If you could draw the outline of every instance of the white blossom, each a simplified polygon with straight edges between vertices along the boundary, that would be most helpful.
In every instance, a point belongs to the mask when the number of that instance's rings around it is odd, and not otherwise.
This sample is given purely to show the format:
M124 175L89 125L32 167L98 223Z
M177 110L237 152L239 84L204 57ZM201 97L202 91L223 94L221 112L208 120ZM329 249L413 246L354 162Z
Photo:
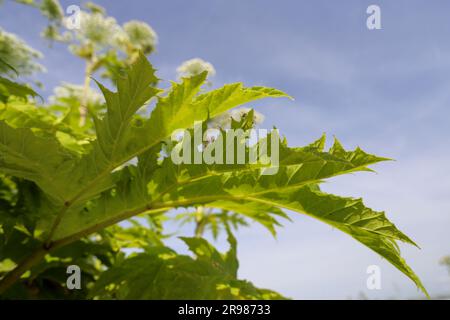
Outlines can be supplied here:
M199 58L195 58L186 61L181 64L177 69L177 74L178 72L179 77L190 77L199 74L204 71L208 71L208 76L214 76L216 72L215 69L212 64L203 60Z
M217 116L212 119L210 123L211 127L229 128L231 124L232 117L236 121L241 121L242 117L250 112L251 108L241 107L243 108L234 109L230 111L222 113L222 114ZM254 110L253 111L254 116L253 120L255 125L261 124L264 120L264 115Z
M99 105L104 102L104 98L100 93L95 90L91 88L85 93L83 86L64 82L59 86L55 87L53 91L54 93L49 99L50 103L54 104L58 104L64 101L74 101L78 103L84 98L87 102L88 105Z
M84 11L80 11L79 15L80 23L80 29L73 29L75 36L82 44L86 44L87 42L100 46L108 45L113 47L114 43L114 35L122 30L114 18L110 17L106 17L101 13L97 12L93 13L89 13ZM64 23L67 27L68 22L68 18L65 18Z
M35 60L43 57L42 53L30 47L21 39L17 36L11 33L9 33L0 28L0 59L15 68L20 75L30 75L36 72L45 71L44 67L35 61ZM12 74L12 70L8 69L4 64L0 64L0 73Z
M230 116L236 121L240 121L242 118L244 116L250 112L251 110L250 108L242 107L243 108L234 109L230 111ZM254 110L254 117L253 122L254 120L255 125L260 124L264 121L264 115Z
M157 44L158 40L156 32L147 24L144 22L133 20L124 24L123 27L124 32L128 38L129 43L130 43L136 48L143 51L146 54L151 53L155 48Z

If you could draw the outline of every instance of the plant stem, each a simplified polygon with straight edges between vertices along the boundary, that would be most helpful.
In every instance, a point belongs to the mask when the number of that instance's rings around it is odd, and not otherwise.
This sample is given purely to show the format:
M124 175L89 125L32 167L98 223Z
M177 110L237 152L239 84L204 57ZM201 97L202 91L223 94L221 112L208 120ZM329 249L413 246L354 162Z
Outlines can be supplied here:
M83 95L81 99L80 108L79 106L80 119L79 126L82 127L86 124L87 112L88 97L90 86L92 69L93 63L94 65L93 61L94 57L86 62L83 90Z
M241 196L223 195L206 196L180 200L176 201L157 202L153 202L137 209L123 212L115 216L108 220L103 221L66 237L53 241L49 238L43 247L40 247L24 260L13 270L4 277L0 282L0 295L4 292L20 278L22 274L28 270L42 259L46 254L55 249L66 245L104 228L139 214L146 212L159 212L182 206L186 206L193 205L207 201L212 201L220 199L241 199L245 198L256 201L263 202L261 199L249 197L248 195ZM202 210L202 219L204 222L198 224L198 229L195 234L201 236L204 231L204 224L205 222ZM67 207L71 206L73 202L70 202ZM51 229L55 231L56 227ZM63 209L62 213L66 212Z
M204 207L202 206L198 206L200 207L197 207L196 215L196 219L195 236L199 238L203 236L206 220L205 221L204 211Z
M134 210L124 212L111 219L105 221L94 225L86 229L55 241L46 243L42 246L39 247L26 258L19 263L16 268L7 274L4 278L0 280L0 295L10 288L22 275L24 273L40 261L48 253L56 249L64 246L102 229L126 219L145 212L149 212L156 213L170 209L163 206L154 209L150 209L148 205L144 206L144 207Z
M0 295L2 294L19 279L22 275L24 273L28 270L43 258L50 250L42 246L40 247L18 264L16 268L7 274L0 282Z

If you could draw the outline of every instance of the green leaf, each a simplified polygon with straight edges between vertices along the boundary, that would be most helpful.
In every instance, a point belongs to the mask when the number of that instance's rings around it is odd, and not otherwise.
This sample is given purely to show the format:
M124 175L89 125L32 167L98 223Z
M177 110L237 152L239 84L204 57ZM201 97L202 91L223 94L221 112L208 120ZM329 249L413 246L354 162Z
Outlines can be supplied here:
M157 81L153 68L142 55L129 69L126 77L118 78L117 87L118 91L114 93L110 91L101 84L97 82L106 100L107 111L102 119L95 118L95 124L97 135L97 140L93 151L97 156L102 155L107 162L115 163L123 158L123 154L125 146L123 138L127 136L131 128L130 124L133 117L140 108L159 92L159 90L150 86Z
M342 230L378 253L385 258L414 281L419 288L427 294L421 282L414 273L401 258L394 241L399 240L415 245L416 244L401 232L385 217L384 213L376 212L364 206L361 200L347 199L329 195L325 195L316 190L316 184L327 178L354 171L368 170L367 165L388 159L370 155L358 148L354 151L350 152L343 149L340 143L336 140L329 153L317 152L322 148L323 142L315 143L313 147L291 149L283 148L280 157L281 161L278 173L274 175L261 175L254 169L231 172L223 172L222 174L208 175L203 179L196 178L195 182L182 185L171 194L166 196L172 200L177 197L184 206L199 204L214 206L214 201L241 201L242 211L246 211L246 203L251 205L255 202L308 214ZM237 205L235 211L240 212Z
M149 190L166 190L167 194L154 195L150 198L138 200L132 207L127 208L122 206L120 212L144 208L172 207L201 205L240 212L255 219L262 219L269 228L274 228L266 221L271 217L268 212L275 212L281 208L308 214L347 233L385 258L409 277L424 291L423 284L401 258L394 241L399 240L415 245L416 244L394 226L383 213L376 212L364 206L361 200L342 198L321 193L316 185L324 179L350 172L368 170L367 166L387 159L368 154L358 148L352 152L344 150L337 140L329 152L320 152L325 141L321 140L305 148L289 148L283 145L280 151L280 168L276 175L261 175L261 168L255 168L250 165L241 165L241 170L225 165L185 165L175 166L168 158L159 169L155 171L154 177L163 184ZM103 200L105 205L113 203L114 199L110 197ZM101 212L114 213L113 205L109 210L102 209ZM106 220L115 217L106 215L101 218ZM128 186L128 190L135 190L136 185ZM260 216L254 211L260 209ZM76 214L73 219L81 219ZM93 216L98 216L93 210ZM154 202L159 199L160 204ZM373 244L378 243L379 247Z
M158 101L148 120L133 116L138 109L160 91L150 86L158 80L154 75L154 70L144 56L140 55L136 62L127 72L126 76L118 81L118 92L114 93L100 85L107 104L107 114L101 119L96 119L97 140L93 144L93 150L82 159L72 175L68 189L79 190L74 194L75 200L79 203L111 186L110 172L133 158L142 154L168 137L177 129L192 127L195 121L204 121L210 116L216 115L239 105L261 98L287 96L280 91L261 87L245 88L240 84L231 85L197 96L201 86L205 82L206 72L190 78L186 78L180 83L173 83L172 88L166 96L158 97Z
M10 99L7 104L0 104L0 120L4 120L9 125L15 128L30 128L33 132L35 134L42 137L56 138L62 146L79 155L84 154L88 152L88 142L89 136L75 131L69 126L62 122L46 107L38 107L28 102L16 99Z
M227 274L232 276L237 277L238 266L237 263L229 263L230 259L227 259L228 253L223 255L216 250L211 244L204 239L200 238L179 237L188 246L190 251L191 251L195 254L198 261L203 261L212 263L216 268L220 268L222 274ZM236 254L235 241L232 247L232 254ZM235 256L231 258L236 261L237 261Z
M192 238L183 238L190 248L197 255L196 259L183 255L179 255L170 249L165 247L153 248L151 252L138 254L133 256L114 266L102 274L91 293L92 297L107 299L115 298L122 299L284 299L281 295L269 290L256 288L249 282L237 279L234 270L229 268L237 268L236 264L232 267L211 244L202 239ZM227 267L231 272L225 272ZM235 251L230 251L234 255Z
M225 87L197 96L201 86L205 82L206 73L183 79L182 83L173 83L172 88L167 95L159 97L155 107L148 119L134 116L135 112L154 95L160 91L150 86L156 81L154 70L142 54L133 66L127 72L127 76L118 82L118 92L114 93L101 86L107 105L107 114L101 119L96 119L97 140L93 142L92 152L84 156L71 173L65 188L73 197L67 201L79 209L79 205L104 191L105 205L98 206L114 209L108 211L110 217L125 207L135 209L131 205L122 203L112 200L110 195L115 179L111 172L135 157L138 157L156 146L179 128L191 128L195 121L203 121L212 116L244 103L271 96L278 97L286 95L280 91L261 87L245 88L240 84ZM69 221L61 221L61 229L56 233L60 236L68 233L71 228L74 232L81 229L81 223L73 222L72 217L68 217ZM98 223L98 218L91 218L92 223ZM110 202L115 204L106 204L106 199ZM74 226L69 228L69 222Z
M49 132L56 131L58 119L45 108L43 107L38 107L28 102L15 99L10 101L6 104L0 104L0 120L4 120L9 125L16 128L21 128L42 129Z
M113 266L102 275L95 286L93 296L101 298L152 299L170 298L247 299L282 298L275 293L254 287L251 283L237 279L236 241L230 231L233 223L243 224L235 217L238 213L263 225L274 235L280 218L287 218L286 210L308 215L344 232L379 254L410 278L427 294L419 279L401 257L396 241L416 244L388 220L384 213L367 208L360 199L343 198L321 192L320 183L335 176L360 171L371 171L371 165L388 159L371 155L358 148L352 151L345 150L337 138L330 150L325 150L325 136L305 147L289 147L286 141L272 135L260 140L252 149L277 143L279 147L279 161L272 175L266 174L268 165L241 163L223 164L175 164L167 153L174 149L168 139L176 129L187 129L191 133L196 133L195 121L200 121L202 129L212 124L209 120L235 107L266 97L288 97L282 91L261 87L245 87L238 82L209 92L202 91L206 73L183 79L164 93L154 87L158 81L153 68L142 54L135 63L117 81L117 93L98 84L106 100L106 113L101 115L91 110L96 134L73 127L51 113L53 109L37 109L28 102L10 96L25 98L33 94L17 84L6 81L1 90L7 93L7 103L0 105L0 174L33 181L5 185L3 178L0 217L0 236L6 244L0 244L2 252L10 252L4 258L15 262L14 243L25 243L24 238L36 247L39 238L49 246L76 241L95 232L113 248L121 246L145 249L143 254L132 253L126 260L123 254L100 253L101 259ZM208 212L204 217L216 237L219 223L227 232L231 250L222 254L206 241L198 238L182 238L196 257L182 255L162 246L162 233L160 228L146 232L132 220L133 228L126 229L121 226L108 230L104 228L138 215L156 218L172 208L206 207ZM46 261L32 270L39 279L50 270L63 270L60 262ZM231 127L248 130L254 127L252 110L239 121L231 121ZM203 143L206 151L209 147L228 148L218 140ZM191 158L204 155L194 144L190 146ZM150 114L142 108L146 105L153 109ZM98 275L94 266L91 279ZM226 138L228 132L222 131L220 137ZM94 263L83 262L92 269ZM60 285L61 275L54 278ZM246 160L251 155L247 149ZM149 238L139 241L140 236ZM241 142L243 138L232 139Z
M33 181L45 192L59 202L63 202L67 195L67 190L65 187L67 183L67 175L76 163L76 156L72 153L62 147L56 138L46 137L38 137L29 128L14 128L6 124L5 121L0 121L0 171L13 176L19 177Z
M194 109L200 112L199 116L195 121L203 121L207 119L204 117L209 115L212 118L226 111L238 106L260 99L270 97L283 97L292 98L285 93L276 89L264 87L252 87L248 88L244 87L242 83L227 84L221 88L212 91L201 95L196 98L193 104Z
M274 236L276 235L276 227L280 227L281 225L277 218L283 218L289 220L288 216L281 210L277 207L263 203L251 201L233 200L218 200L207 204L206 203L205 207L216 208L225 210L233 212L237 212L259 223L263 226Z
M8 69L14 72L16 75L17 76L19 75L18 71L12 66L4 60L1 57L0 59L0 65L2 65L6 67L6 69Z
M199 170L200 165L187 165L168 171L166 166L163 170L170 175L160 181L171 181L175 187L170 185L155 189L171 190L167 194L160 197L166 205L183 206L204 205L210 207L224 208L248 215L251 208L258 204L287 209L310 215L347 233L385 258L414 281L420 289L426 292L419 279L401 258L394 241L399 240L415 245L413 241L396 228L383 213L374 211L364 206L361 200L342 198L321 193L315 185L324 179L349 172L370 170L366 166L386 159L367 154L358 148L351 152L344 150L337 140L328 153L319 152L324 142L321 140L312 147L290 149L283 146L279 172L274 175L261 175L260 169L255 169L250 166L241 166L244 169L227 171L218 169L221 165L209 166L203 165L203 170ZM152 201L147 206L152 208ZM203 171L203 176L198 174Z
M308 215L328 224L348 234L360 242L379 254L392 264L407 276L427 295L427 292L419 279L401 257L395 240L399 240L414 245L416 245L412 240L396 228L386 217L384 212L376 212L369 208L365 207L361 199L343 198L336 196L323 193L307 186L294 191L286 193L278 192L273 192L266 194L257 196L254 200L259 201Z
M33 97L39 97L43 100L41 96L28 86L14 82L6 78L0 76L0 102L7 102L10 96L14 96L19 97L25 99L29 96Z

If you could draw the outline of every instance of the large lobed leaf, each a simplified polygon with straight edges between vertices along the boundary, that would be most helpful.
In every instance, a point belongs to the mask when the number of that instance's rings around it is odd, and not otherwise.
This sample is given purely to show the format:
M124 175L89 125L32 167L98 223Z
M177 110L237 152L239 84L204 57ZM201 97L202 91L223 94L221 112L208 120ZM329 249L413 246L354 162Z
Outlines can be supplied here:
M53 197L58 202L63 203L64 199L67 195L67 191L65 188L67 181L65 178L67 173L75 166L75 161L76 157L70 152L62 147L56 138L44 137L40 137L34 134L31 129L25 128L14 128L10 126L4 121L0 121L0 170L7 174L36 182L40 188Z
M251 299L285 299L280 294L269 290L256 288L252 283L237 278L236 244L234 238L229 239L231 244L230 250L225 254L221 254L210 244L206 240L199 238L181 238L188 246L191 251L195 254L196 258L184 255L180 255L166 247L155 247L147 252L135 255L115 265L102 274L100 278L96 283L91 295L96 298L105 299L117 298L122 299Z
M32 89L26 85L15 82L8 79L0 76L0 102L7 102L11 96L22 98L26 100L28 96L35 97L41 97Z
M161 91L152 87L157 79L154 74L154 70L142 54L128 71L126 77L118 80L118 91L114 93L100 85L107 104L107 114L101 119L96 119L97 140L93 144L93 150L81 160L78 169L73 172L68 188L81 191L74 193L75 200L82 200L94 194L102 191L111 181L109 176L110 172L133 158L142 154L170 136L175 129L192 127L195 121L202 121L235 107L259 99L269 97L281 97L287 95L280 91L262 87L245 88L240 84L227 86L198 96L202 84L206 81L206 73L183 79L181 83L173 83L171 90L165 95L159 95L155 106L148 119L134 115L144 104L157 95ZM96 189L96 184L104 186Z
M165 159L159 166L153 162L154 171L146 188L140 173L141 167L128 167L126 179L128 185L117 194L105 193L86 212L74 213L62 225L57 237L64 237L76 231L77 221L79 230L85 227L113 220L125 212L139 213L160 208L183 207L202 205L207 207L223 209L241 213L268 227L272 232L278 223L274 216L284 216L279 208L306 214L330 225L350 235L382 256L415 282L419 288L426 292L419 279L401 257L395 242L397 240L416 245L413 241L399 230L386 217L384 213L374 211L366 207L360 199L343 198L322 193L316 185L327 178L350 172L369 170L367 166L386 159L367 154L359 148L351 152L343 149L337 140L328 152L323 151L324 137L304 148L290 148L282 143L279 169L276 175L262 175L260 167L251 165L180 165L174 165L170 159Z
M413 242L390 222L384 214L365 207L360 200L336 197L319 192L318 185L325 179L352 172L370 170L367 166L387 159L368 154L358 148L353 151L346 151L337 140L329 151L324 151L324 137L304 148L290 148L284 142L280 142L280 162L277 174L264 176L260 165L176 165L168 158L158 162L160 145L175 129L192 127L195 121L204 121L236 106L262 98L287 96L280 91L261 87L245 88L240 84L231 84L204 94L198 94L206 77L204 73L173 84L168 94L162 95L152 86L157 80L149 63L141 56L124 77L118 80L118 92L112 92L100 85L106 100L107 112L103 117L95 119L97 138L91 145L90 152L81 156L63 147L55 137L40 137L29 128L14 128L0 120L0 170L5 173L34 181L42 190L66 208L52 235L53 241L80 236L144 212L160 212L172 208L202 205L239 212L265 224L272 232L276 223L273 216L283 216L281 208L309 215L343 231L381 255L409 277L426 293L421 282L400 256L395 241ZM157 254L146 254L119 267L126 271L136 264L136 278L155 268L168 268L168 278L175 276L169 272L175 266L188 266L202 264L203 271L215 279L214 269L200 261L178 256L166 259ZM158 99L149 119L135 114L139 109L152 98ZM120 167L136 156L139 164ZM134 297L126 286L121 294L125 297ZM156 293L152 291L145 297L153 297ZM187 281L195 281L190 276Z

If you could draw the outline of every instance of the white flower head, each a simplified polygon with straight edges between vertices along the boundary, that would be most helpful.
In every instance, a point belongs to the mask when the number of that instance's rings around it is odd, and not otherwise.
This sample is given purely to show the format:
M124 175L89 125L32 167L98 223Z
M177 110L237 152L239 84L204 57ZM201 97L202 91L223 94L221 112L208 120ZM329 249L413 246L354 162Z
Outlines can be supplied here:
M228 112L225 112L213 118L210 123L211 127L229 128L231 125L231 121L232 117L235 121L241 121L243 116L247 115L250 111L250 108L243 107L241 108L232 110ZM253 121L255 125L261 124L264 120L264 115L254 110L253 109L254 115Z
M180 77L189 77L202 73L203 71L207 71L208 72L208 76L214 76L216 72L214 66L210 63L203 60L199 58L196 58L185 61L177 68L177 72L179 76Z
M125 31L121 28L118 28L117 32L116 32L112 35L113 39L112 40L115 45L125 51L127 48L129 41L130 41L128 36Z
M58 104L64 101L68 101L73 99L75 101L82 101L83 98L86 99L88 105L99 105L103 103L104 99L102 95L98 92L91 88L87 91L85 97L85 91L83 86L64 82L59 86L55 87L53 91L54 95L50 96L49 99L50 103L54 104Z
M156 32L149 25L144 22L133 20L124 24L123 27L124 34L131 45L139 49L146 54L153 52L158 42L158 38Z
M0 59L12 66L16 69L19 74L24 75L31 75L36 72L46 71L44 67L34 60L42 58L42 53L28 46L24 41L14 34L6 32L0 27ZM4 73L8 74L12 72L10 69L0 64L0 73Z
M236 121L241 121L242 117L248 114L251 110L251 108L241 107L243 108L234 109L230 111L230 114L232 118ZM264 115L254 110L253 109L254 115L254 116L253 120L255 125L261 124L264 120Z
M73 29L76 38L82 43L89 42L100 45L114 45L114 35L122 30L114 18L110 17L106 17L101 13L98 12L90 13L84 11L80 11L79 15L80 23L80 29ZM63 22L66 28L69 22L68 18L65 18Z

